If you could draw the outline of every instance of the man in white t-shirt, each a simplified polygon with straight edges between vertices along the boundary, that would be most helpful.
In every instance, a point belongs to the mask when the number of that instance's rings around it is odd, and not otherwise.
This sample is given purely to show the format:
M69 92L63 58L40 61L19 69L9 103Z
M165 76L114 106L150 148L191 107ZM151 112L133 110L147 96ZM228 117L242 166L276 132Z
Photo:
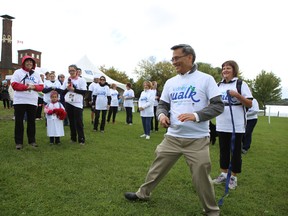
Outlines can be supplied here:
M152 191L180 157L183 154L193 176L192 180L204 210L207 215L219 215L220 211L215 199L214 189L210 177L211 164L209 152L209 120L215 117L223 112L224 107L218 87L213 77L197 70L197 65L194 63L196 55L191 45L181 44L172 47L173 55L172 62L179 74L166 81L159 103L157 110L157 114L160 124L168 129L162 142L157 146L156 153L156 157L149 170L144 184L142 184L136 193L129 192L125 193L125 198L132 201L149 199Z

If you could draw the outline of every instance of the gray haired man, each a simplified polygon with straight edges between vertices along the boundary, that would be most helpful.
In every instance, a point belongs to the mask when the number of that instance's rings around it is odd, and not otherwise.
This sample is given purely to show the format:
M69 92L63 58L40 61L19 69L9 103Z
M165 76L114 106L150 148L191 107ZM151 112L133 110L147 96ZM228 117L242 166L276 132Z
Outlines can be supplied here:
M173 51L173 56L171 60L178 74L165 82L163 90L157 110L157 114L160 124L168 130L165 136L161 143L156 148L156 157L147 174L144 185L143 183L136 193L130 192L125 192L125 198L131 201L142 200L148 200L153 190L169 171L179 158L183 155L190 169L191 175L193 176L192 181L204 210L207 215L215 216L221 214L216 202L214 190L210 174L211 168L211 164L209 152L209 120L217 116L223 112L224 106L216 83L213 77L197 70L197 65L194 64L196 56L192 46L185 44L179 44L171 48Z

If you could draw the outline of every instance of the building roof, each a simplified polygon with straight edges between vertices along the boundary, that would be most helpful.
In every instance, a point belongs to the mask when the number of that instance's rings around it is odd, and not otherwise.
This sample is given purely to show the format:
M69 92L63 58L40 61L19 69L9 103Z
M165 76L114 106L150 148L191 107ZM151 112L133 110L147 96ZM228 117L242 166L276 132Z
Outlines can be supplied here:
M11 16L6 14L7 15L1 15L0 17L7 19L15 19L15 18Z

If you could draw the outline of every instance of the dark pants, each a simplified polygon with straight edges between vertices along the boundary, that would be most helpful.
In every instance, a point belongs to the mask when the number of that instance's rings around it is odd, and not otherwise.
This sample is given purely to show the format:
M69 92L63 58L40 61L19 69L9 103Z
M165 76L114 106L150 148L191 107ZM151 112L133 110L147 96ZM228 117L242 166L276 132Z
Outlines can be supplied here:
M27 120L27 132L28 142L29 144L34 143L35 143L35 139L36 129L35 124L36 112L37 106L32 105L28 104L14 104L15 114L15 122L14 139L16 144L23 144L24 128L24 122L23 124L25 114L26 112Z
M10 104L9 99L3 99L3 102L4 108L8 107L6 108L10 108L10 106L9 102Z
M257 119L250 119L252 120L247 120L246 131L244 135L243 136L242 142L243 144L242 148L247 151L250 148L252 140L252 135L254 128L255 127L257 123Z
M84 129L83 124L83 117L82 119L83 113L83 109L79 108L76 107L68 103L66 103L65 108L66 106L66 110L70 124L70 132L71 140L73 141L77 141L77 133L78 135L78 142L81 143L85 143Z
M151 121L152 117L141 117L142 121L143 128L144 130L144 134L148 135L149 137L150 135L151 125Z
M232 133L220 132L218 132L219 136L220 156L220 168L223 169L227 169L229 168L230 158L231 162L232 172L237 173L241 173L242 162L241 149L242 149L241 145L243 134L241 133L236 133L234 148L233 155L232 155L231 151L231 143ZM232 157L232 159L231 160L231 155Z
M157 106L154 106L154 117L155 127L155 131L158 131L159 129L158 125L159 125L158 119L156 115ZM153 116L151 119L151 128L152 132L154 128L153 125L154 127L153 122Z
M60 142L60 137L49 137L50 143L54 143L54 140L56 144L59 144Z
M94 128L96 130L98 130L99 120L100 116L100 112L102 112L101 122L100 127L100 131L104 131L106 119L107 110L95 110Z
M112 121L114 124L116 116L116 115L118 111L118 107L116 106L110 106L109 112L108 113L107 122L111 122L110 121L112 115Z
M134 123L132 122L133 120L132 107L125 107L126 113L126 123L128 124L132 123L130 124Z
M36 114L36 118L42 118L42 113L43 105L44 103L43 98L38 97L38 105Z

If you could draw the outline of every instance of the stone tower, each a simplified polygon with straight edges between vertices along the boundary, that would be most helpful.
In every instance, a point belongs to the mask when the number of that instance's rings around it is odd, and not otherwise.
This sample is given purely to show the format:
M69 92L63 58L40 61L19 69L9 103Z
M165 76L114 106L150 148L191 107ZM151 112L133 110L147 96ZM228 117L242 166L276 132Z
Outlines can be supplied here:
M3 21L2 40L1 62L1 69L13 70L12 59L12 19L14 19L14 17L7 15L2 15Z

